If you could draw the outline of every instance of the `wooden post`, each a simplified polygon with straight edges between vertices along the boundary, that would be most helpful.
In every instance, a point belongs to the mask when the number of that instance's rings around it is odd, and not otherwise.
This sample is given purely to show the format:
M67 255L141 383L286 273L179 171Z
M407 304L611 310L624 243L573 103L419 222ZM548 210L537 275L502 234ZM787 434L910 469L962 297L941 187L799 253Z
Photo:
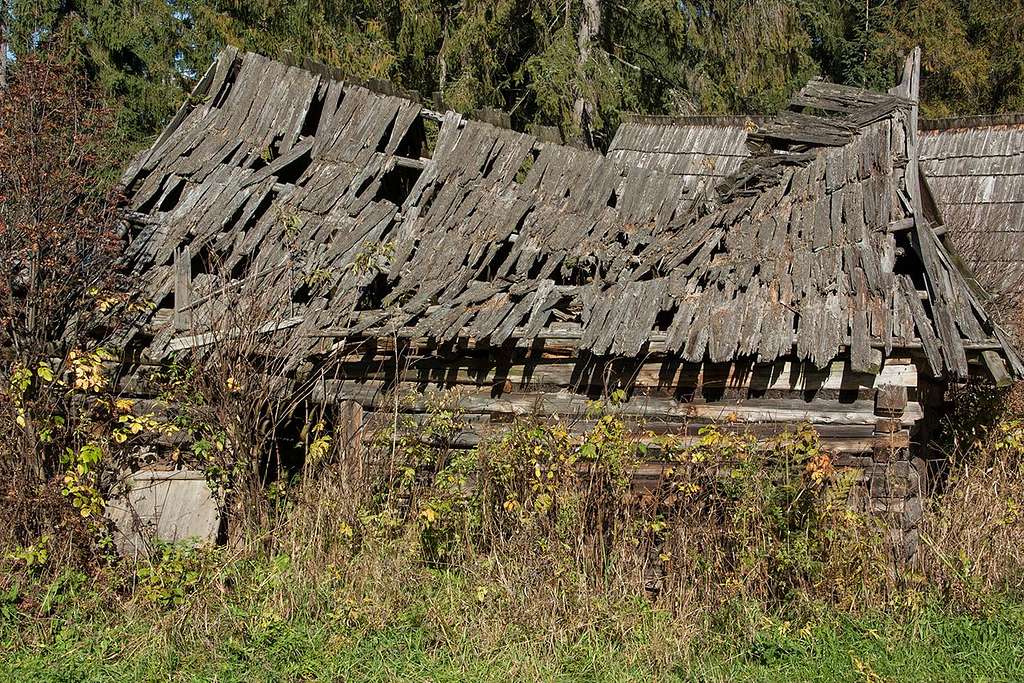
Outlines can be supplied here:
M903 431L902 420L907 404L907 390L905 386L889 385L881 385L876 392L874 413L876 417L875 432L876 445L873 450L873 454L875 462L890 462L893 458L894 452L902 448L907 439L896 437Z
M883 515L891 524L891 539L896 556L902 561L910 560L916 553L918 538L917 526L921 517L921 476L911 461L909 446L909 432L901 427L901 423L908 401L906 386L882 385L877 389L874 412L876 417L875 433L876 445L873 450L874 464L870 467L869 484L869 511Z
M179 332L190 329L192 324L191 299L191 281L192 277L190 245L175 250L174 275L174 320L175 330Z
M362 437L363 425L363 408L357 401L346 400L339 403L337 416L340 436L343 449L343 463L345 478L348 483L357 483L363 480L364 472L364 463Z

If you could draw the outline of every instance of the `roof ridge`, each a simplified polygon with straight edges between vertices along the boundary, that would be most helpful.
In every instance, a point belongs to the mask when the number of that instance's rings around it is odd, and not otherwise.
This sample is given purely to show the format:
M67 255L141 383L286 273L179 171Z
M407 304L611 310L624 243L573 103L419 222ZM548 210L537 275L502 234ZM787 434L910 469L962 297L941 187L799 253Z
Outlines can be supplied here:
M938 131L963 128L967 129L987 127L1024 125L1024 112L984 115L971 115L939 118L933 119L920 119L919 128L923 131Z
M700 125L743 126L749 122L759 124L770 119L772 115L758 114L729 114L657 115L626 112L621 114L622 123L645 123L655 125Z

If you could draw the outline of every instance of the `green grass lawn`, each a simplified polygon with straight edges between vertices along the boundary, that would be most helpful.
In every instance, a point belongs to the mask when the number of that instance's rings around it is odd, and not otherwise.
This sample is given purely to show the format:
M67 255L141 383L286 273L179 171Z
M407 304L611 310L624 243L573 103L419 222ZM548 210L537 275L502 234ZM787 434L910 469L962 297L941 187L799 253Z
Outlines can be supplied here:
M810 604L791 611L803 615L789 620L740 605L682 623L640 600L610 604L559 624L537 615L537 625L530 626L530 611L514 604L514 596L482 596L469 589L463 577L429 571L403 594L384 595L325 580L293 591L277 576L256 571L227 592L211 587L174 606L161 606L138 595L121 597L102 581L71 574L30 591L10 592L0 606L0 679L14 681L153 681L514 680L600 681L653 680L733 681L1024 680L1024 604L1004 599L973 615L927 600L893 614L872 613L853 617Z

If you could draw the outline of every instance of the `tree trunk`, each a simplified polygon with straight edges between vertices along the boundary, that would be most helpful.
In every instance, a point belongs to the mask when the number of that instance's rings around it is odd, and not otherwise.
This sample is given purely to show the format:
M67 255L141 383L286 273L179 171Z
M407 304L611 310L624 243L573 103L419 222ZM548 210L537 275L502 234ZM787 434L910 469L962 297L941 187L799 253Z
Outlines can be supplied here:
M573 121L582 142L588 146L593 147L594 143L590 122L592 118L592 103L586 99L583 87L585 80L586 68L591 56L591 42L600 32L601 17L599 0L582 0L583 6L583 12L577 38L579 56L578 67L580 81L577 87L577 96L573 110Z
M0 89L5 89L7 85L8 51L7 28L6 22L8 14L7 4L4 0L0 0Z

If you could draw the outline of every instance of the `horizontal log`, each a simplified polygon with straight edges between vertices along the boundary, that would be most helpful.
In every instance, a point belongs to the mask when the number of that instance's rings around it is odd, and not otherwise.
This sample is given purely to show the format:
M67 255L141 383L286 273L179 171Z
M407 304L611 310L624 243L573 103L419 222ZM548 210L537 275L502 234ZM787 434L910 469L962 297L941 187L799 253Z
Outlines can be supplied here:
M647 396L635 396L630 400L617 405L613 409L618 414L679 421L702 419L723 421L811 423L816 424L875 424L873 401L858 401L847 403L835 401L813 401L802 403L796 400L750 399L739 402L684 403L673 399ZM468 390L454 391L452 406L468 413L502 413L514 416L539 415L562 415L567 417L585 415L593 406L585 397L565 391L551 392L507 392L493 398L488 390ZM329 380L317 384L312 391L311 400L331 402L348 399L358 402L367 410L381 410L394 406L394 399L383 382L356 382L340 380ZM431 406L428 398L411 387L399 385L405 397L399 402L402 412L428 412ZM920 404L909 403L902 423L909 426L921 417Z
M918 383L917 368L912 364L887 363L877 375L853 372L847 362L838 362L820 370L809 364L784 362L747 368L734 365L723 368L685 364L678 367L658 362L648 362L636 367L629 363L610 366L612 380L618 380L622 374L631 380L630 386L649 388L744 388L760 391L785 391L848 390L871 389L884 385L916 387ZM492 361L475 363L466 360L446 361L436 358L408 359L399 375L401 381L440 386L463 384L481 386L498 386L506 383L517 388L542 385L577 386L602 386L602 371L597 371L594 378L581 378L574 362L541 361L505 366ZM389 380L394 377L394 359L382 355L369 361L343 362L332 375L338 379Z

